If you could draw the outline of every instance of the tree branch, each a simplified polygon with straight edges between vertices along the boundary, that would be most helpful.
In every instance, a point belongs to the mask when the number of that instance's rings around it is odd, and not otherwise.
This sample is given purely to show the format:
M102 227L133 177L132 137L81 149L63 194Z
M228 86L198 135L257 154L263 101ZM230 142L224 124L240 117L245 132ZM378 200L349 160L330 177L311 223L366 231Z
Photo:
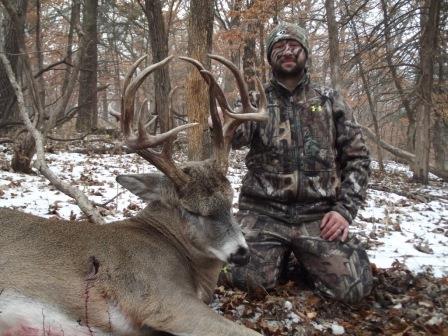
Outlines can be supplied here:
M72 66L66 62L66 59L64 59L62 60L49 65L38 72L34 75L34 78L36 78L40 76L45 72L50 70L54 67L61 64L66 64L70 66Z
M409 152L396 147L382 140L377 138L374 132L367 127L361 125L361 126L368 138L376 142L383 148L397 157L403 159L413 165L416 158L416 156ZM430 165L428 170L433 174L441 178L445 181L448 181L448 172L439 169L435 167Z

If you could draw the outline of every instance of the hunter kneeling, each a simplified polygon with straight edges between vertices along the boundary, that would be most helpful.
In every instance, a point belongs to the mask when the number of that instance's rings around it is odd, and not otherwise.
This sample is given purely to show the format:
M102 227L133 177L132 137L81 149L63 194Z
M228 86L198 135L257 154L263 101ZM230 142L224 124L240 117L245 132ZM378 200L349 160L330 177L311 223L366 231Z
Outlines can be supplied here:
M351 111L338 92L328 88L315 86L311 83L308 68L310 50L306 31L296 25L282 24L273 29L267 39L267 56L272 72L272 79L265 86L269 118L266 123L247 122L238 128L232 142L233 149L248 145L250 150L246 158L247 174L244 178L239 199L239 210L237 218L242 228L251 251L251 261L247 266L231 268L229 272L221 274L221 282L250 291L259 286L269 290L277 285L292 253L320 292L332 298L347 303L356 303L371 292L372 278L370 265L366 252L360 247L358 241L349 234L350 225L365 198L370 170L370 157L359 126L353 122Z

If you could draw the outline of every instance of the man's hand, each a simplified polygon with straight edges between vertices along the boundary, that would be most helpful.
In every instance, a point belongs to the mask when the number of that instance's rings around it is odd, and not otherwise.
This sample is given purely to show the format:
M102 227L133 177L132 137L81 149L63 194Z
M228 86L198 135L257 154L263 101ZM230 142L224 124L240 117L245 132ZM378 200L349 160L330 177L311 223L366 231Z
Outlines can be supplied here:
M349 231L349 224L347 220L341 215L335 211L329 211L323 218L320 226L321 232L320 237L326 240L332 241L336 239L340 238L341 241L345 241L347 239Z

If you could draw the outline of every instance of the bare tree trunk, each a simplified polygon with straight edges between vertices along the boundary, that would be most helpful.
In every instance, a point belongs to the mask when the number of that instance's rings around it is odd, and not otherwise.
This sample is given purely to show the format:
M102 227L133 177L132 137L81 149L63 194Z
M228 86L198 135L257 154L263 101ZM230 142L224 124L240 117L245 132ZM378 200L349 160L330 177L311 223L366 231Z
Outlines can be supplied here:
M108 95L108 90L109 84L106 83L103 85L100 84L100 88L101 92L98 94L100 94L101 106L101 119L102 119L107 122L109 119L109 109L108 104L109 106ZM103 62L101 67L100 68L100 77L101 79L102 75L107 75L108 71L107 64L106 62Z
M236 14L231 17L228 28L230 31L234 29L239 29L241 22L241 17L240 13L242 5L242 0L237 0L232 3L231 10ZM240 41L237 41L238 45L232 39L228 39L229 48L230 54L230 60L240 69ZM232 93L236 87L234 77L230 71L226 71L224 77L224 92L228 94Z
M168 56L168 36L162 11L162 5L160 0L145 0L145 6L144 10L148 22L151 47L153 59L153 63L159 62ZM154 104L155 114L159 116L160 126L161 132L165 132L172 128L173 123L172 116L170 116L168 96L171 90L169 71L169 67L162 67L164 68L157 69L154 74L154 82L156 85L154 86L155 100Z
M257 61L256 46L257 28L258 22L251 21L247 23L246 28L244 41L243 56L243 70L244 78L248 85L249 90L255 90L255 83L249 80L257 75Z
M35 153L35 145L34 140L31 134L27 132L20 132L16 138L14 143L13 150L13 156L11 160L11 169L16 172L27 174L32 174L33 172L31 166L33 156Z
M448 114L445 112L448 105L448 88L446 87L446 83L448 71L448 65L446 61L448 58L448 52L441 42L439 42L440 44L438 48L437 63L437 75L438 79L437 84L435 87L436 107L436 116L434 121L433 144L435 162L435 166L439 169L446 172L448 176ZM440 21L440 27L446 27L448 19L447 5L445 2L445 11L443 6L440 12L441 16ZM446 28L440 33L439 39L442 39L443 33L446 36L447 31Z
M341 92L341 80L340 65L339 40L338 27L335 14L335 5L334 0L325 0L325 4L328 26L329 48L330 72L332 87L337 91Z
M35 41L35 45L37 60L37 68L38 72L42 71L44 62L44 55L42 51L42 42L41 19L41 0L36 0L36 22ZM46 85L45 87L44 75L40 75L37 80L39 85L38 92L42 106L45 106L45 99L46 95L45 91Z
M274 4L273 17L273 21L274 25L278 25L279 21L278 18L279 11L278 4L278 0L275 0L273 4Z
M20 77L19 46L18 39L24 39L24 33L25 19L28 1L26 0L17 0L15 3L15 9L20 22L18 31L6 11L0 15L4 15L4 20L3 31L4 49L10 62L14 72L18 79ZM2 131L6 129L6 125L10 122L15 122L19 120L18 111L14 91L10 83L4 66L0 62L0 136L5 136Z
M186 105L189 122L199 122L200 125L189 130L188 156L190 160L200 160L209 156L210 142L207 132L208 128L207 119L209 107L208 90L207 86L197 70L191 67L186 83ZM213 19L213 0L191 0L188 27L188 46L189 56L198 60L207 68L210 68L210 61L206 55L212 51Z
M15 8L9 9L15 12L16 18L11 17L11 12L4 15L10 17L6 24L7 29L5 33L5 50L11 54L8 58L12 66L15 78L21 78L23 63L19 61L21 52L24 45L24 33L25 17L27 6L27 1L18 1ZM35 151L35 145L34 140L31 135L27 131L18 130L14 140L13 152L13 156L11 160L11 167L13 171L28 174L32 173L31 165L31 161ZM17 111L18 114L18 108L16 104L16 96L3 63L0 63L0 82L4 80L8 82L4 87L2 84L2 91L9 95L6 105L10 108L9 112ZM0 98L0 105L5 101ZM6 107L5 112L9 113ZM22 66L18 66L19 62ZM12 106L10 102L14 103Z
M437 74L438 80L434 92L436 109L433 132L433 143L435 166L439 169L446 172L448 175L448 114L445 112L448 105L448 89L446 85L448 66L446 62L448 58L448 51L439 44L436 66L437 65ZM441 15L440 26L441 27L446 27L448 15L445 10L445 15ZM441 14L443 13L443 8L442 6Z
M438 169L448 172L448 117L441 114L437 112L434 125L433 145L434 151L435 165Z
M418 90L419 99L417 111L417 124L415 153L416 155L415 166L413 170L414 178L421 183L428 184L430 144L430 118L432 107L433 75L433 66L434 58L437 48L437 32L439 19L440 5L440 0L425 0L425 6L427 9L426 13L421 15L427 15L423 28L421 39L421 75Z
M91 131L97 127L98 110L97 101L97 69L98 65L97 44L97 22L98 0L89 0L84 3L82 28L84 36L82 40L84 44L84 48L82 48L84 52L81 56L81 63L79 79L79 89L78 104L79 108L76 129L80 132Z
M114 28L113 32L108 32L108 42L110 46L113 46L112 60L113 76L113 94L112 98L113 106L113 112L119 112L120 108L121 92L120 71L120 57L119 50L117 44L117 34Z
M74 37L75 27L79 25L80 17L80 0L72 0L69 31L67 39L66 56L66 61L67 65L62 87L61 91L63 95L68 85L71 75L70 77L71 72L72 74L71 67L73 60L72 56L73 52Z
M265 59L266 59L265 37L264 24L263 22L259 22L259 30L260 60L260 68L261 76L260 76L263 83L267 82L267 68Z

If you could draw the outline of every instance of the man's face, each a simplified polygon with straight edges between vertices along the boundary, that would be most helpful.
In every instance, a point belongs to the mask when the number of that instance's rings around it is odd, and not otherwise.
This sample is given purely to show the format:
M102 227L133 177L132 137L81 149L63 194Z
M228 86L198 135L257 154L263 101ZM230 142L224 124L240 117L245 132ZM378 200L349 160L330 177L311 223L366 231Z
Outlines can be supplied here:
M274 44L271 53L271 64L274 70L277 74L284 75L296 75L300 74L303 70L305 66L306 60L306 53L301 44L294 40L286 39L278 41Z

